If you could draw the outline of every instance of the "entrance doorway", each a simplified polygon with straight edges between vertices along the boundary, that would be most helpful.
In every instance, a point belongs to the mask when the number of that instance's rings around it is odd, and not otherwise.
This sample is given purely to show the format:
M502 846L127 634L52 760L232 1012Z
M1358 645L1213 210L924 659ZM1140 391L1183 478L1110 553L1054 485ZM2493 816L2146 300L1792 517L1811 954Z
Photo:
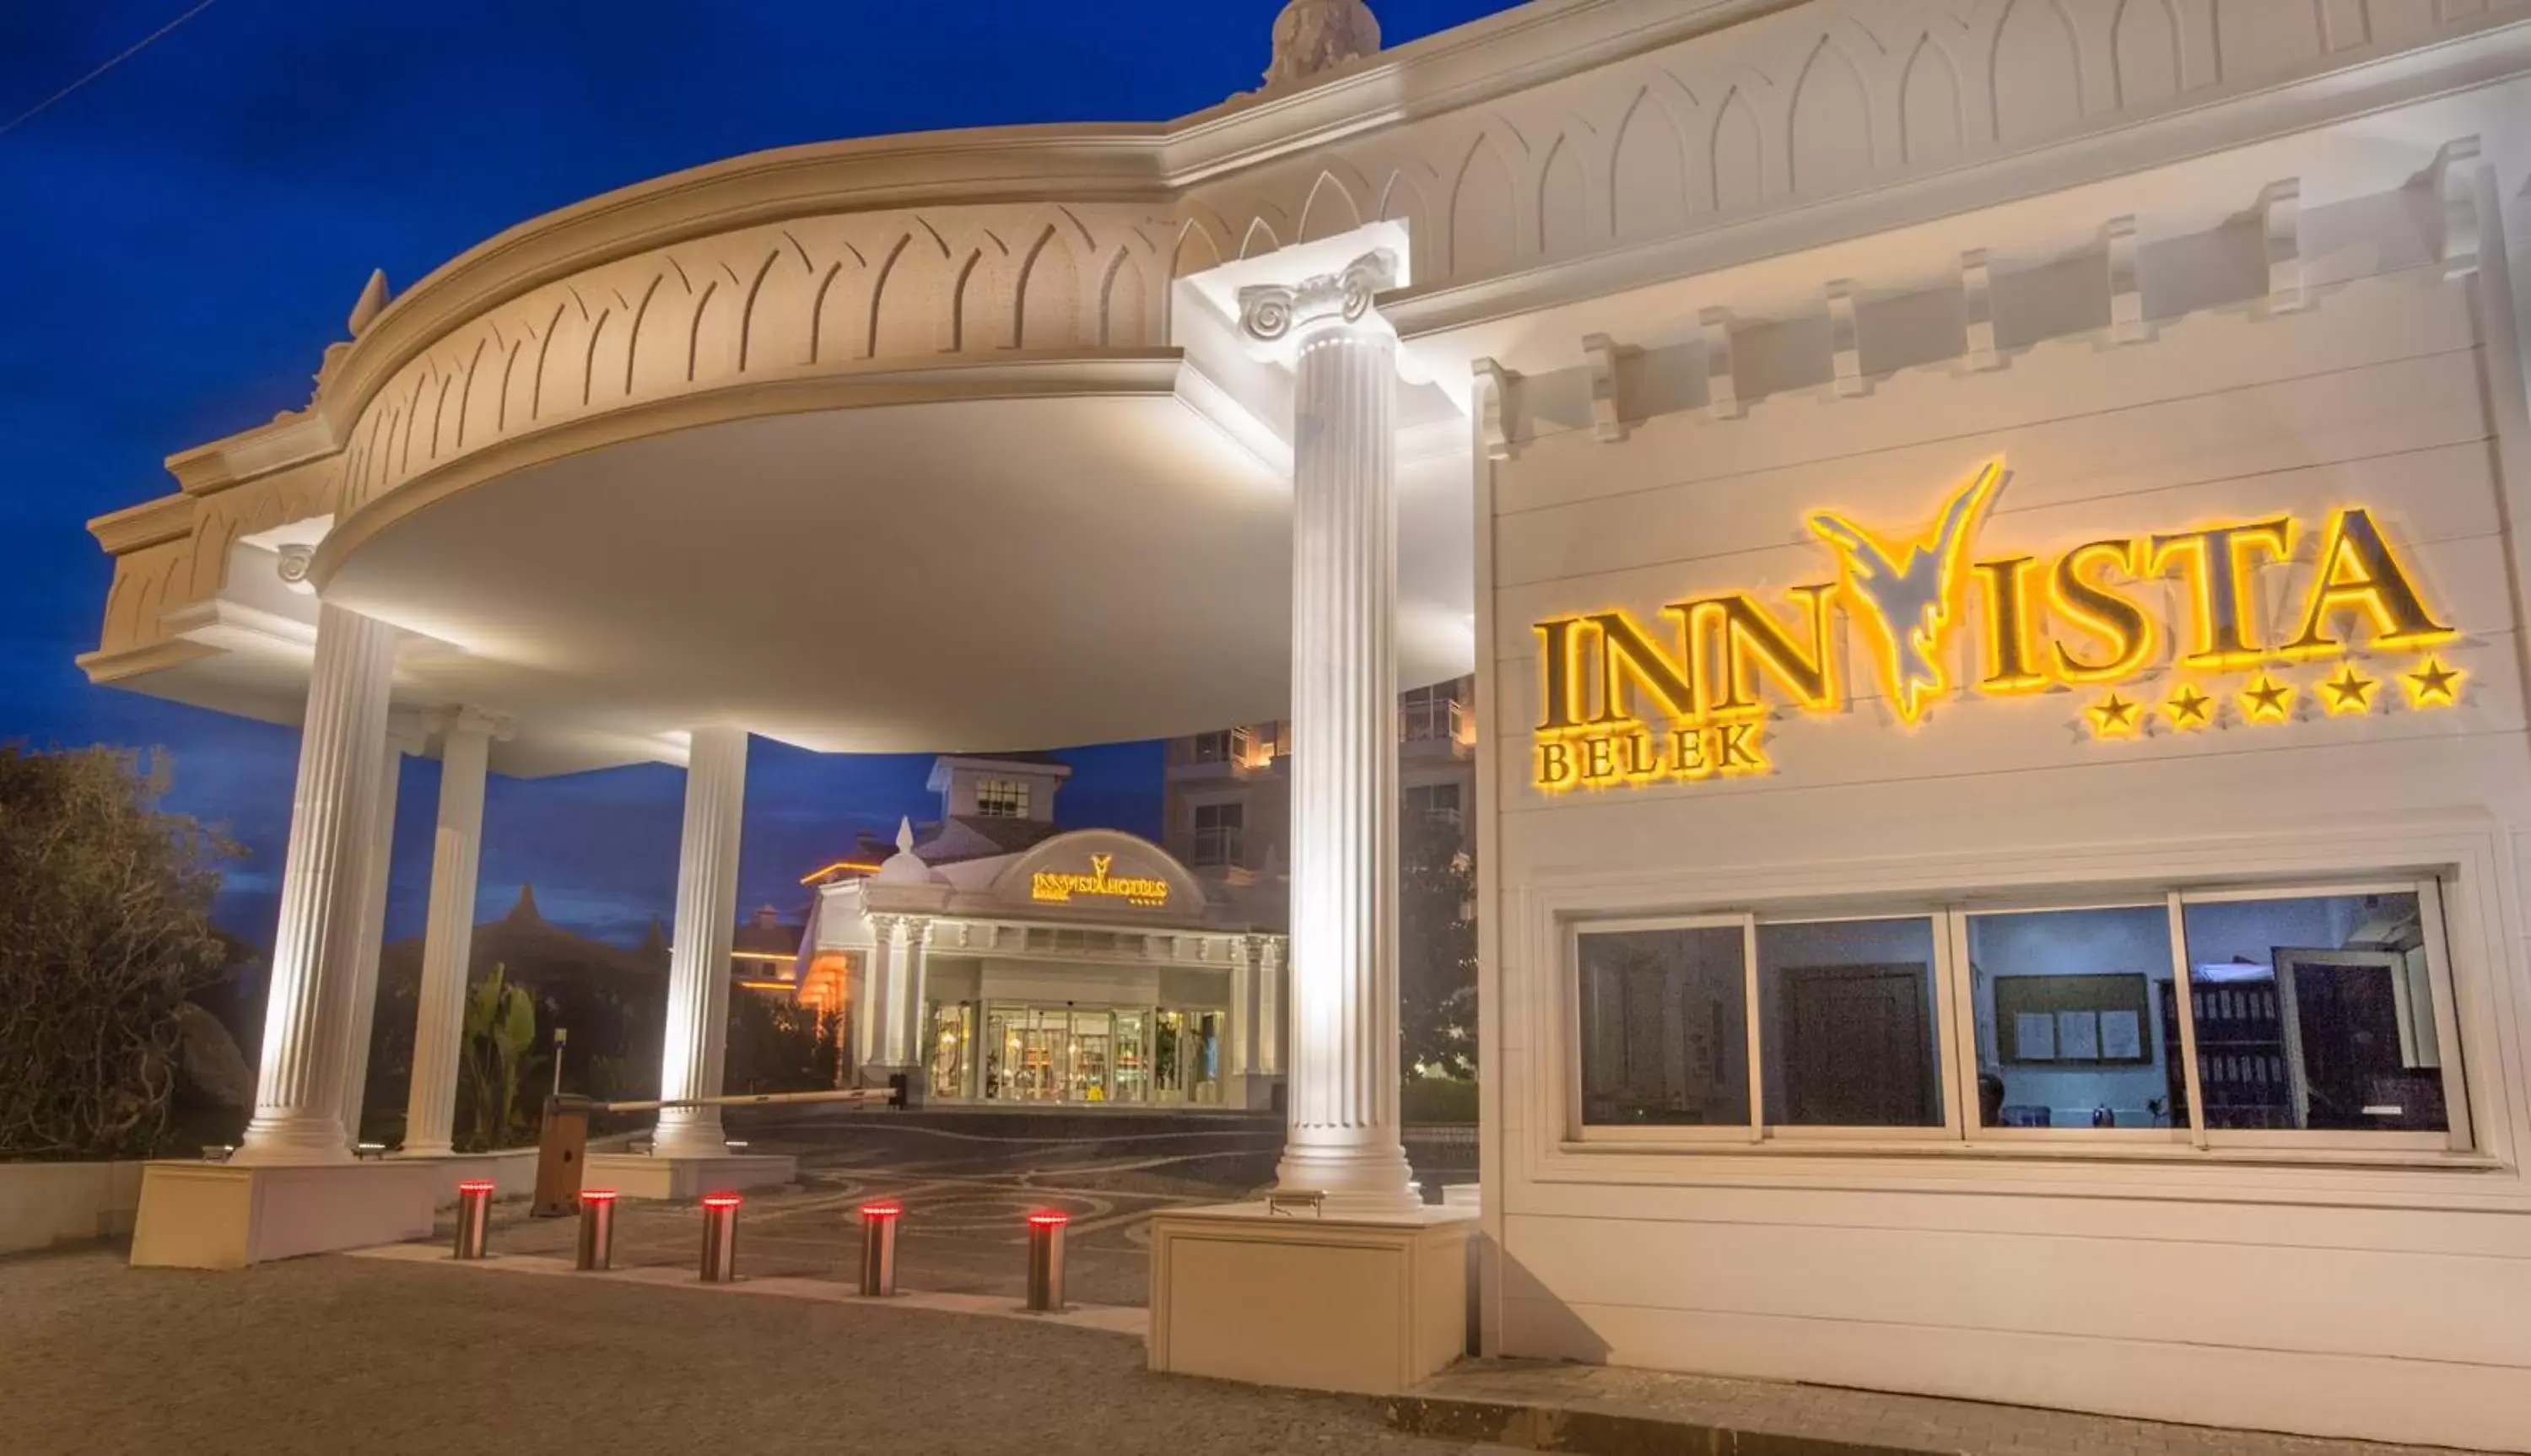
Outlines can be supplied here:
M931 1080L936 1094L1008 1102L1102 1105L1215 1103L1219 1102L1218 1050L1225 1013L1209 1011L1061 1007L996 1003L984 1007L967 1003L932 1007L936 1053ZM982 1035L966 1035L981 1015Z

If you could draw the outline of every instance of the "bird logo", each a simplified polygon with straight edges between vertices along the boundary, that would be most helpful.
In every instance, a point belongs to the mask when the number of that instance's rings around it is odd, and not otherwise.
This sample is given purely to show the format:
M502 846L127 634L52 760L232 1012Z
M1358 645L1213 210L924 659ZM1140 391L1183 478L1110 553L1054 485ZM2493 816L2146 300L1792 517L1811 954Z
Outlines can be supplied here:
M1853 613L1868 624L1883 685L1904 724L1920 722L1931 700L1947 686L1939 655L1960 616L1964 570L1974 530L2007 477L2001 461L1991 463L1946 502L1929 538L1892 543L1833 513L1814 514L1809 528L1835 550L1841 565L1841 590Z

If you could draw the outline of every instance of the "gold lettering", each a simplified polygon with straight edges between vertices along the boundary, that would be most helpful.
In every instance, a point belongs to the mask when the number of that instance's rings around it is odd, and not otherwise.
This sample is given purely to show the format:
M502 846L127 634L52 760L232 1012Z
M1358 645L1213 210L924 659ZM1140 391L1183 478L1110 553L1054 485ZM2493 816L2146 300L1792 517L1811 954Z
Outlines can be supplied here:
M1561 741L1539 744L1540 763L1538 782L1541 787L1551 789L1564 787L1574 778L1576 771L1570 745Z
M2080 684L2121 681L2135 674L2150 658L2155 646L2154 625L2139 606L2086 575L2094 562L2132 578L2140 575L2141 543L2130 538L2090 542L2067 553L2057 564L2051 580L2052 606L2056 615L2109 644L2110 656L2088 662L2058 642L2053 650L2058 674L2067 683Z
M2035 558L2019 557L1977 563L1985 601L1986 650L1989 672L1979 685L1981 691L1993 695L2027 693L2046 688L2049 680L2034 668L2033 658L2039 647L2033 630L2038 614L2034 598Z
M1652 775L1659 767L1659 751L1651 734L1640 730L1624 737L1621 741L1624 751L1619 768L1620 774L1628 778L1641 779Z
M1640 686L1653 692L1673 718L1693 718L1699 715L1692 661L1672 662L1624 613L1612 612L1593 615L1587 620L1600 631L1602 642L1602 709L1590 722L1602 724L1642 720L1634 708L1631 688Z
M1545 681L1546 718L1538 731L1548 732L1576 726L1582 713L1582 684L1575 659L1574 637L1584 622L1576 616L1537 624L1536 630L1543 640L1542 660Z
M1793 588L1790 593L1808 617L1807 646L1749 595L1739 594L1672 605L1667 610L1683 621L1693 660L1711 634L1720 646L1712 682L1715 693L1711 708L1715 715L1759 710L1757 678L1763 673L1802 706L1820 712L1831 708L1836 688L1830 638L1830 600L1837 588L1833 584Z
M1707 753L1707 731L1701 728L1679 728L1673 733L1674 777L1692 781L1711 777L1716 769Z
M1616 770L1613 754L1613 740L1605 734L1585 740L1582 746L1584 755L1582 777L1587 781L1605 779L1615 776Z
M1770 766L1759 742L1761 725L1754 723L1721 724L1713 730L1715 736L1715 756L1724 774L1735 774L1763 771Z
M2365 509L2337 511L2327 528L2309 605L2299 634L2283 650L2292 655L2329 652L2340 645L2327 635L2335 617L2351 612L2361 613L2371 624L2374 645L2390 648L2414 648L2448 641L2456 634L2433 621L2413 585Z
M2292 525L2286 518L2154 537L2148 574L2160 578L2179 566L2191 591L2195 622L2192 648L2182 659L2183 666L2214 670L2247 667L2264 660L2265 652L2246 640L2254 610L2251 583L2252 553L2262 553L2278 561L2289 554Z

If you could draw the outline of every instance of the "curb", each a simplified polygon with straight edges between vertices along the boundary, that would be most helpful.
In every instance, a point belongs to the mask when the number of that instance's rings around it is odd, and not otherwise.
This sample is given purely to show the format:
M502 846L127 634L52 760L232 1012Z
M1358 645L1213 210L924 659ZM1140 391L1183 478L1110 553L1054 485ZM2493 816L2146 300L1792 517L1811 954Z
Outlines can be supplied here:
M1488 1443L1513 1450L1575 1453L1585 1456L1947 1456L1938 1448L1856 1443L1805 1436L1752 1431L1587 1409L1408 1396L1381 1401L1384 1424L1402 1433L1438 1439Z

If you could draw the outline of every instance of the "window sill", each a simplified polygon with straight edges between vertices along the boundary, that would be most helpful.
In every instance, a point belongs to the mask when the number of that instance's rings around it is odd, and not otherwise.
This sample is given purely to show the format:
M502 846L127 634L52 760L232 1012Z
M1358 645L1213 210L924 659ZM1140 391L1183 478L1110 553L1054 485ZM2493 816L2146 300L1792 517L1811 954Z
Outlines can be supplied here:
M2073 1141L2034 1140L2015 1143L1972 1143L1944 1140L1666 1142L1586 1139L1558 1143L1559 1152L1585 1157L1653 1155L1705 1159L1717 1157L1806 1159L1957 1160L2006 1162L2069 1162L2091 1164L2285 1166L2309 1168L2389 1169L2499 1173L2511 1170L2504 1161L2486 1153L2408 1148L2372 1150L2344 1148L2287 1148L2221 1146L2200 1149L2183 1142L2134 1141L2089 1146Z

